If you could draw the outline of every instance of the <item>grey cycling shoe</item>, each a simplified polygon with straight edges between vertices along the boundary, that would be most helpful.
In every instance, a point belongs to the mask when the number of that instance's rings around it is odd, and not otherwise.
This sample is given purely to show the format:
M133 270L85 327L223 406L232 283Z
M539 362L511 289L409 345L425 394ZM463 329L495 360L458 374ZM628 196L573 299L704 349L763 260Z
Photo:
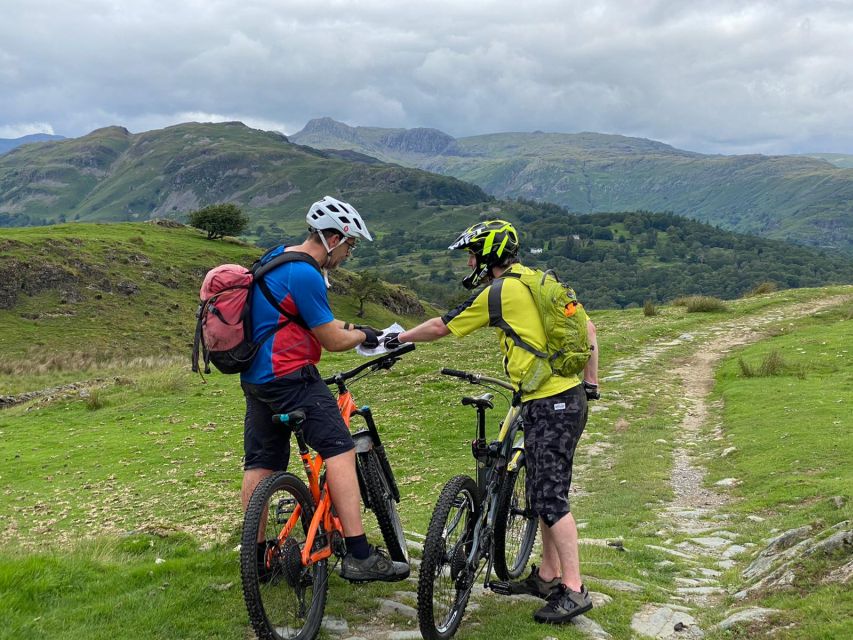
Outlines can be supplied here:
M359 560L350 553L346 554L342 560L340 573L341 577L352 582L366 582L377 581L394 582L406 579L410 574L410 566L404 562L393 561L384 549L371 546L371 553L367 558Z
M592 609L593 605L590 595L585 586L581 585L581 591L573 591L561 583L557 590L549 597L546 605L534 613L534 620L539 623L556 624L568 623L575 617Z
M561 580L557 577L549 581L545 581L540 577L538 568L533 564L530 574L523 579L506 583L506 593L510 595L529 594L547 600L550 595L558 590Z

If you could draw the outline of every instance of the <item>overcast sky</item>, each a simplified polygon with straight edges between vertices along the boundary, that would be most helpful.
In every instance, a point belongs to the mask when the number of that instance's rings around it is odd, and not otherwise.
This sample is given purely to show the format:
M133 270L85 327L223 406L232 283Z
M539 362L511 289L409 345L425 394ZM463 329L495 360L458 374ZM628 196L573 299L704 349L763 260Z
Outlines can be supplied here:
M105 125L123 125L135 133L188 121L239 120L256 128L294 133L314 117L329 116L352 125L437 128L457 137L504 131L604 132L651 138L685 149L711 153L853 152L853 1L783 0L768 2L717 0L550 1L258 0L0 0L0 139L41 132L78 136Z

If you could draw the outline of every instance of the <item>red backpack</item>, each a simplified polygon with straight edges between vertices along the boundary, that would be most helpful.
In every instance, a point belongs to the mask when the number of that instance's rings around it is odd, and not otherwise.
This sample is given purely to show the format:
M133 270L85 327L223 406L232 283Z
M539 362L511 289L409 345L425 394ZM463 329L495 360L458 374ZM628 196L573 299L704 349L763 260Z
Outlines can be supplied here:
M289 262L298 261L308 262L320 271L318 263L310 255L300 252L285 252L283 245L269 250L248 269L239 265L231 264L220 265L207 273L200 289L197 322L192 351L192 372L199 372L198 362L200 351L204 362L204 373L210 373L210 362L221 372L227 374L240 373L248 369L262 344L275 333L291 322L295 322L307 330L307 326L301 318L285 311L274 297L264 281L264 276L276 267ZM258 284L259 288L271 305L286 318L253 342L252 338L251 313L253 284Z

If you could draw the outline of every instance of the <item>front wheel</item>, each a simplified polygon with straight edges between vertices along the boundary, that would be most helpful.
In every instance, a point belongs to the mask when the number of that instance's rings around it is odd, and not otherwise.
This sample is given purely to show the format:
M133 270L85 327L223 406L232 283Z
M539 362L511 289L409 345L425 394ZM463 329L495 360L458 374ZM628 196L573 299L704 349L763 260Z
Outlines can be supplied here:
M328 570L326 559L306 567L301 562L301 553L306 541L306 535L315 509L309 490L300 479L288 473L280 472L265 478L254 490L245 514L240 555L243 592L251 624L260 640L310 640L317 635L322 619L326 602Z
M382 468L375 450L371 449L365 453L359 454L369 503L377 519L384 540L390 556L394 561L408 562L408 550L402 524L396 507L396 503L388 480Z
M418 580L418 617L421 634L425 640L447 640L454 635L461 622L468 599L476 568L468 565L467 559L474 543L473 532L480 509L478 491L475 481L469 477L460 475L453 478L444 486L432 515L424 545L423 557Z
M516 579L521 575L528 561L537 534L537 518L531 514L526 497L526 466L522 453L517 467L512 471L508 471L503 480L499 493L495 522L494 541L494 566L497 576L502 580Z

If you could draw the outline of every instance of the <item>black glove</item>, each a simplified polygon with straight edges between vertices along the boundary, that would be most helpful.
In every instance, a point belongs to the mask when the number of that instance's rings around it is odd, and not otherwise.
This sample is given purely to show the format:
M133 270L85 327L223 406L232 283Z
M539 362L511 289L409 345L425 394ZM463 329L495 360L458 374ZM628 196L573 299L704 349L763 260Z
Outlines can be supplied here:
M587 400L599 400L601 396L600 395L599 389L597 384L590 383L584 380L583 383L583 388L585 392Z
M365 325L355 324L354 329L360 330L364 331L366 329L371 331L377 334L381 334L381 330L375 328L369 325Z
M392 333L387 334L383 339L384 347L388 350L395 350L403 346L399 340L399 333Z
M379 332L367 326L363 326L358 329L363 332L366 336L365 340L361 343L364 348L369 349L373 349L379 346L379 338L378 336Z

